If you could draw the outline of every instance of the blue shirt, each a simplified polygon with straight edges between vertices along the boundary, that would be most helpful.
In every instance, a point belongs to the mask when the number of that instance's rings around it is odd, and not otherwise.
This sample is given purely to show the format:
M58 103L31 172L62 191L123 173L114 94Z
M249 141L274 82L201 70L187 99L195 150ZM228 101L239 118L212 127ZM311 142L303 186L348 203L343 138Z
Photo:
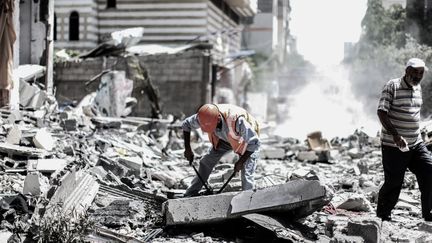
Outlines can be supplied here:
M258 135L244 117L240 116L236 122L236 130L238 133L248 144L246 150L252 152L258 151L260 145L260 141ZM182 128L184 131L189 132L193 129L197 129L201 127L200 126L197 114L195 114L183 120ZM216 127L215 134L218 138L223 140L229 143L228 138L229 129L224 119L221 119L222 123L221 129Z

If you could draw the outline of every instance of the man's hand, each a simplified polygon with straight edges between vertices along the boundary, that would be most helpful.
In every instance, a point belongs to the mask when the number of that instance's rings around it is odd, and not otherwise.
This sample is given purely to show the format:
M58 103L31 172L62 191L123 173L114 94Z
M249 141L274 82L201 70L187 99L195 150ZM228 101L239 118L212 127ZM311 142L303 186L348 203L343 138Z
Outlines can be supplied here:
M394 135L393 138L393 140L395 143L399 148L403 148L407 146L406 140L401 136L399 135Z
M189 165L192 165L192 163L194 159L194 154L192 150L190 149L185 149L184 154L185 158L189 161Z

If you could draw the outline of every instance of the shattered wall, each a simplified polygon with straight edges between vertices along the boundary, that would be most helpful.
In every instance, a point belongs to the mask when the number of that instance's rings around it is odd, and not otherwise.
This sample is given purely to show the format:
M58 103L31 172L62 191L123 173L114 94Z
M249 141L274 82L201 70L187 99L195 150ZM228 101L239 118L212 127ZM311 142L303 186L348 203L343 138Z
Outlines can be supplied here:
M193 114L198 106L203 103L210 101L210 95L211 63L210 56L203 52L198 50L194 50L171 55L166 54L143 56L139 57L140 62L146 67L150 75L152 82L158 89L163 113L179 114L183 113L187 115ZM91 92L96 90L99 82L95 82L86 88L85 83L105 69L110 69L118 58L109 58L104 62L103 58L87 59L80 62L64 62L55 64L55 84L57 92L56 95L59 103L67 103L75 100L78 102L86 95ZM134 109L132 115L137 116L150 116L150 107L146 95L141 92L143 96L137 97L138 103Z

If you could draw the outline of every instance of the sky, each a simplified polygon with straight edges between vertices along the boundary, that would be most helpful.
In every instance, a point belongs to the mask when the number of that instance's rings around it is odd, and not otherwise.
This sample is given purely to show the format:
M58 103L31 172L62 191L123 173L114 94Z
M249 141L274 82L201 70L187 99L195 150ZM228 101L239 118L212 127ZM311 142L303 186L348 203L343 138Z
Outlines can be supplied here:
M365 13L367 5L367 0L290 0L291 8L292 8L290 26L291 33L297 38L297 43L298 51L308 60L317 65L322 66L336 64L342 60L343 54L344 42L357 42L360 36L361 30L361 21Z

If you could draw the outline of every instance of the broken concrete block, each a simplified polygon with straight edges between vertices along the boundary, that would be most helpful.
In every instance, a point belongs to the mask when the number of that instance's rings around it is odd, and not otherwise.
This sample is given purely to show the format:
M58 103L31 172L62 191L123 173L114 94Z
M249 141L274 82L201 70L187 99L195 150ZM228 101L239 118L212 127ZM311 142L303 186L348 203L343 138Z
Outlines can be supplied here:
M46 177L37 172L30 172L32 173L28 173L24 181L24 182L23 194L30 194L34 196L38 196L47 192L48 191L50 186L49 181Z
M113 128L118 129L121 127L122 123L121 121L108 120L100 119L102 118L98 118L94 117L96 118L91 118L91 122L96 126L96 128L104 129L108 129Z
M51 199L49 203L52 206L57 204L62 203L62 212L68 213L72 212L77 216L82 214L86 211L93 201L99 189L99 185L93 177L93 176L83 172L78 172L72 171L62 178L61 185L57 189ZM47 210L46 214L48 215L51 213ZM53 208L48 206L48 209Z
M275 234L278 238L288 240L294 242L300 242L304 241L304 237L298 232L289 228L288 228L281 224L278 220L273 217L272 217L265 215L253 213L254 214L249 214L241 216L269 230L275 233Z
M380 240L380 228L381 222L378 218L370 217L364 217L362 218L353 218L352 221L348 222L347 229L347 235L358 236L362 237L365 241L366 242L374 243L378 243Z
M165 183L163 184L169 188L170 188L174 187L177 183L177 181L173 177L168 175L168 174L163 171L153 171L151 175L152 178L155 178Z
M365 241L362 237L358 236L350 236L339 233L338 233L333 236L333 237L330 241L330 243L364 243Z
M163 214L165 215L166 225L195 224L217 222L222 221L231 216L229 210L232 197L238 193L223 193L214 195L195 197L191 198L171 199L167 201L163 204Z
M295 181L290 181L284 184L274 186L255 191L251 190L244 191L235 196L232 200L231 205L232 207L231 214L243 214L257 212L270 211L273 209L284 210L288 211L298 207L302 204L308 204L309 201L316 199L322 199L324 202L324 198L326 195L326 188L321 185L319 181L308 180L293 180Z
M353 211L360 211L369 212L373 210L371 203L366 199L364 195L360 194L352 194L347 199L337 206L335 205L338 208Z
M78 124L76 119L72 118L71 119L67 119L61 120L60 125L64 130L69 131L76 131L77 129L77 124Z
M300 161L309 161L313 162L314 161L318 161L319 157L318 156L315 152L316 151L299 151L297 155L297 159Z
M316 131L307 135L307 141L309 146L311 150L318 151L327 150L331 149L331 146L327 139L323 139L321 131Z
M122 164L131 169L135 170L139 172L142 166L143 162L142 158L137 156L133 157L120 157L118 161Z
M8 241L9 239L13 234L12 232L6 231L0 231L0 242L10 242Z
M17 122L22 120L22 115L20 111L18 110L12 110L9 115L8 118L8 122L11 124L13 124Z
M362 158L364 154L357 148L353 148L349 150L348 151L348 155L353 159L357 159Z
M50 151L53 149L54 145L54 140L50 133L44 128L37 130L35 137L34 135L33 140L33 142L37 148L46 149L44 150Z
M43 157L47 155L48 155L47 151L42 149L26 147L22 146L14 145L6 143L0 143L0 152L8 154L10 156L17 155L21 156L38 157Z
M22 133L18 125L14 124L8 133L6 140L7 143L12 144L19 144L22 137Z
M108 173L102 166L94 166L96 167L91 167L89 170L90 173L98 177L100 177L100 179L102 179L106 177Z
M260 157L266 159L283 159L285 156L285 150L282 148L273 148L268 147L261 149L260 153Z
M418 227L419 230L424 231L430 233L432 233L432 222L428 222L424 221L426 222L421 222Z
M47 173L52 173L58 170L62 169L67 165L68 161L64 159L40 159L38 160L29 160L27 164L27 170L30 171L37 171Z

